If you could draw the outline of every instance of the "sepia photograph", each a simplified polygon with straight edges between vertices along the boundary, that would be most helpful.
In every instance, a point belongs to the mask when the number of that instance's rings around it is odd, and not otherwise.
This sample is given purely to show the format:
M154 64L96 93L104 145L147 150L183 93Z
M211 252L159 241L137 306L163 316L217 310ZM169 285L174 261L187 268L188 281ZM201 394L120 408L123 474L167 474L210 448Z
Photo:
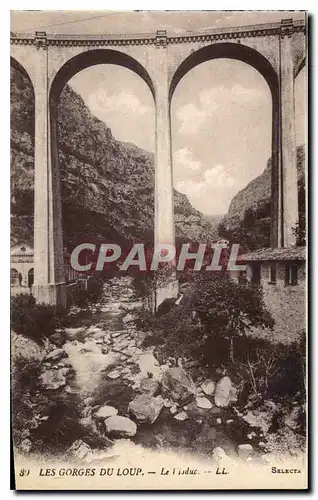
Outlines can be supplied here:
M211 490L308 490L307 396L308 376L307 308L308 116L308 17L306 11L184 11L11 10L10 17L10 165L11 430L14 490Z

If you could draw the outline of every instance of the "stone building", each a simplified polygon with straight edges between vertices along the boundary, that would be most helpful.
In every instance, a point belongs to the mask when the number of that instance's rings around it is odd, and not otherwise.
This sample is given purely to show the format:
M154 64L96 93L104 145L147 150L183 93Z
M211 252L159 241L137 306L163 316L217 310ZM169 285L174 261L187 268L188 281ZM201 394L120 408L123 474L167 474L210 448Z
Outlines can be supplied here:
M31 293L31 288L34 281L34 251L33 246L25 242L21 242L11 246L11 270L10 274L11 288L11 292L14 296L19 293ZM65 279L66 283L74 283L78 277L79 273L72 268L70 260L70 254L64 249L64 265Z
M13 292L19 290L20 294L23 290L20 289L26 289L25 291L31 288L34 278L34 254L33 247L29 244L25 242L20 243L16 244L11 247L11 270L10 275L11 287Z
M301 331L305 329L306 323L306 247L295 247L285 248L265 248L242 255L239 259L241 265L243 261L246 265L246 275L247 279L262 286L264 294L264 300L275 321L274 331L268 334L276 341L281 341L288 343L296 339Z

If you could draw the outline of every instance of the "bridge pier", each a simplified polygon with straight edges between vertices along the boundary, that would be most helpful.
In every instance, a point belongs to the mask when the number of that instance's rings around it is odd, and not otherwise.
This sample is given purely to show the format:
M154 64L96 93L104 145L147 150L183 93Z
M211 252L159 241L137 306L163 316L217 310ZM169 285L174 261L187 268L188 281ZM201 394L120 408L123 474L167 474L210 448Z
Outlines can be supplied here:
M279 246L288 247L296 244L296 237L292 232L299 220L298 205L297 164L297 154L295 130L295 100L294 89L295 83L291 32L292 34L292 25L284 25L282 22L280 41L280 121L281 177L281 232Z
M51 149L51 143L57 150L57 145L54 118L51 114L49 103L47 60L46 46L42 45L36 52L38 70L34 82L35 104L35 149L34 184L34 266L35 272L32 292L37 301L55 305L66 306L66 287L64 281L63 240L61 218L61 197L59 172L55 154ZM54 136L52 141L52 133Z
M174 206L171 142L171 127L169 93L168 58L164 34L157 45L156 88L156 157L155 180L155 235L154 240L155 246L162 244L175 245ZM176 278L176 271L173 269L166 284L161 286L156 295L156 307L167 298L176 297L178 293L178 284Z

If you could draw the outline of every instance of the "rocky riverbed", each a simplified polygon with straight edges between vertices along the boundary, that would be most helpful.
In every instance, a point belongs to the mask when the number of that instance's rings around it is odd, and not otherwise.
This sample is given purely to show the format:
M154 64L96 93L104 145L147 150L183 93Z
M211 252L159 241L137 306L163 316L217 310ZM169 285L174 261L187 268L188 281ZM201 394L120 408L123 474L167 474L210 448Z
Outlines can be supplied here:
M220 374L218 380L205 379L201 374L192 375L190 367L178 365L170 359L161 365L155 356L153 347L144 347L143 342L147 334L137 329L132 311L143 305L135 297L130 277L110 280L105 284L102 299L87 310L72 308L70 312L76 326L56 331L40 354L36 348L34 356L39 362L36 377L37 390L30 398L34 407L33 424L22 432L17 446L24 454L33 454L40 445L42 452L55 453L72 460L89 463L120 455L121 451L129 446L190 453L220 461L237 459L257 463L267 463L277 459L268 432L276 405L270 401L265 402L262 410L241 409L237 408L237 391L228 376ZM291 415L288 428L292 434L296 417ZM290 455L299 455L299 448L290 448ZM22 342L16 335L14 346ZM48 435L48 430L55 428L55 433Z

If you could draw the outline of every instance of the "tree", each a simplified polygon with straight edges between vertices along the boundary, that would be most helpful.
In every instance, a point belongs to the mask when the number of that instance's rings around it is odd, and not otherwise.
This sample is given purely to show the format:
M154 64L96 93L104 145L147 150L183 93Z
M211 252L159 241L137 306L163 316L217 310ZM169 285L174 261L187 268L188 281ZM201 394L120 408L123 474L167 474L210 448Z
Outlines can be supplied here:
M157 344L161 338L162 349L171 355L178 356L192 356L200 359L211 365L231 362L235 361L235 339L245 337L252 328L273 328L274 321L264 305L262 289L247 281L238 283L224 273L214 274L206 271L189 273L183 280L187 285L187 291L184 300L165 315L157 319L154 325Z
M293 233L296 238L296 246L306 246L306 193L305 180L302 176L298 181L298 197L299 217L299 221L293 229Z
M253 328L273 328L274 322L263 301L263 293L261 287L257 286L246 280L242 281L238 283L225 274L211 276L208 272L198 274L195 278L195 284L197 292L197 300L194 308L204 328L205 332L209 339L221 336L229 340L230 352L229 352L232 362L234 358L234 346L233 339L236 337L242 337Z

